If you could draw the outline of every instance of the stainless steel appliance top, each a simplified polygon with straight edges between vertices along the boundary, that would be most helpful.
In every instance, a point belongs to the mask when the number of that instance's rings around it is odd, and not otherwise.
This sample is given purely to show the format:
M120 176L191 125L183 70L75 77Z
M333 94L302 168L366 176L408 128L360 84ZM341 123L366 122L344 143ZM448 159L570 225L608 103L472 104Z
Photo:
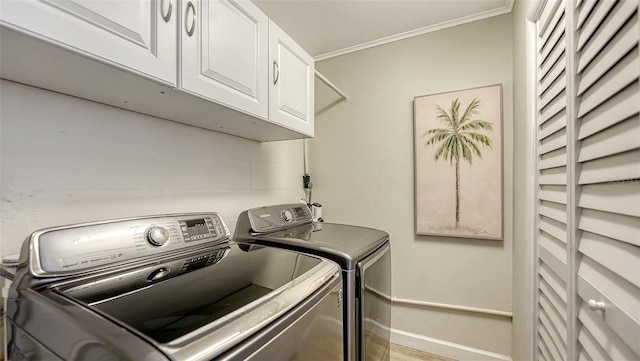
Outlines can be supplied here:
M233 237L233 241L268 246L276 246L302 252L309 252L336 262L345 270L354 270L357 262L365 258L390 240L388 233L380 230L357 226L327 223L312 223L312 215L308 207L301 203L288 204L274 205L251 209L240 214L236 226L236 230Z

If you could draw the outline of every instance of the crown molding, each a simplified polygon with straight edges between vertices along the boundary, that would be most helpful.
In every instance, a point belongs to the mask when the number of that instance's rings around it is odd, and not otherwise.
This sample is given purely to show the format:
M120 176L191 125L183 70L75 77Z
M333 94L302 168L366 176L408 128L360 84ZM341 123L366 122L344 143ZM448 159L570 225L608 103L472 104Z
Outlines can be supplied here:
M503 8L495 9L445 22L390 36L338 50L318 55L314 57L315 62L359 51L378 46L437 31L493 17L509 13L512 11L515 0L505 0L505 5Z

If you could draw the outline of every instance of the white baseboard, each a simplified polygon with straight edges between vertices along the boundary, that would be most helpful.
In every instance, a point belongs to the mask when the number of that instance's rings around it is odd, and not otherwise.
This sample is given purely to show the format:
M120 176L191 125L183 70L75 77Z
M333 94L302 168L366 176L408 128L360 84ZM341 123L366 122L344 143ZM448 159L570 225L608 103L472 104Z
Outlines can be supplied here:
M454 343L424 336L396 329L391 329L391 342L400 345L405 346L426 352L462 361L511 361L511 356L491 352Z

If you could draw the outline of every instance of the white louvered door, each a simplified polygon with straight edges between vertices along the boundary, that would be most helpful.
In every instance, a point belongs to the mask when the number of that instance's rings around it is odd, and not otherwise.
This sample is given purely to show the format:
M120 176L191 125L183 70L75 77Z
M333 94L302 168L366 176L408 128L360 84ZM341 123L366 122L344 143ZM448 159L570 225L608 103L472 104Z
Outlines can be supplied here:
M576 146L577 154L576 175L578 194L576 214L577 280L577 319L578 355L580 360L640 360L640 88L639 84L640 70L639 44L640 31L637 0L599 1L589 0L577 4L576 40Z
M537 354L539 360L640 360L640 64L639 47L640 29L638 0L562 1L547 1L536 24L537 37L538 215L538 261Z

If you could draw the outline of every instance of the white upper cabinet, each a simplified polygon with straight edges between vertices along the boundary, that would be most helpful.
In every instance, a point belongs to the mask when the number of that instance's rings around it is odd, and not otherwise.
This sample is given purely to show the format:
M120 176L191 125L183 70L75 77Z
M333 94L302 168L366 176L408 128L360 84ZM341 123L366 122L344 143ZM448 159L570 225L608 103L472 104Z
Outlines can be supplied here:
M175 0L115 1L98 0L90 1L15 0L9 1L2 0L0 4L0 15L3 25L21 32L25 32L44 41L53 43L67 49L169 85L176 85L177 38L175 29L177 22L177 11Z
M314 60L272 22L250 0L0 0L0 78L14 81L170 120L260 141L295 139L313 136L314 96Z
M270 110L269 115L272 122L312 137L314 132L314 59L308 54L274 23L269 21L271 70L270 83Z
M193 0L181 2L184 23L180 26L181 48L180 54L181 58L180 89L263 119L268 119L268 46L269 36L268 17L249 1L221 0L216 1Z

